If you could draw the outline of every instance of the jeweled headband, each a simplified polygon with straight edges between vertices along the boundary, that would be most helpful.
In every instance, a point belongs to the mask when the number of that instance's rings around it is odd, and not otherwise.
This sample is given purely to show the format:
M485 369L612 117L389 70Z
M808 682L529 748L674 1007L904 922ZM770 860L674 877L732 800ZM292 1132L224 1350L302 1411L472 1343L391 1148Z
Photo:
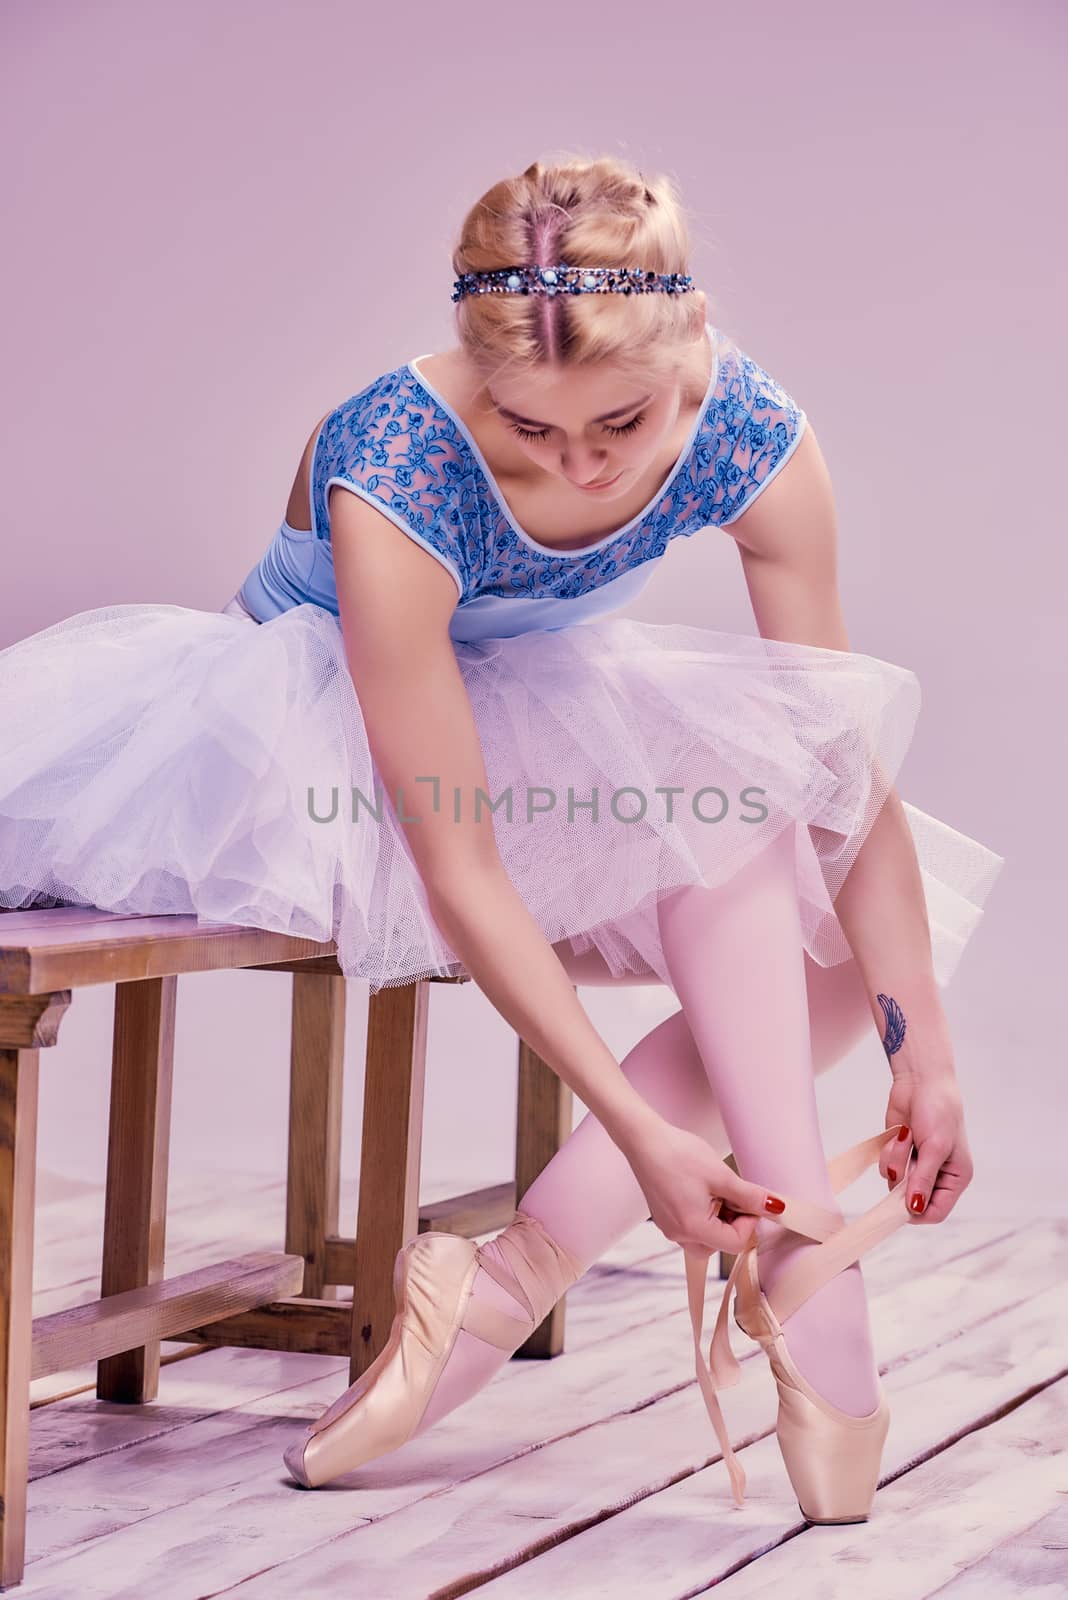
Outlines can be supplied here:
M457 301L466 293L509 293L554 295L558 293L683 293L693 289L693 278L688 274L645 271L641 269L526 265L464 274L455 280L452 301Z

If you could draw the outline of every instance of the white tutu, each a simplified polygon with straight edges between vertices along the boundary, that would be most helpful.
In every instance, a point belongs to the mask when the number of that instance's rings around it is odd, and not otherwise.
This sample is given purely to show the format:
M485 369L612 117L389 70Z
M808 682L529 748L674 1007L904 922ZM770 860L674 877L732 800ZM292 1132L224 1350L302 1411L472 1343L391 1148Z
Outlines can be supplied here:
M372 989L464 970L434 922L394 804L372 760L337 617L306 602L259 626L238 615L155 604L123 604L78 613L0 652L0 907L59 902L144 914L184 914L336 942L340 969ZM656 901L670 887L724 882L786 827L793 828L804 947L820 965L834 965L851 955L832 903L902 764L921 704L914 673L874 657L692 627L610 619L454 647L481 735L498 848L507 873L546 938L600 951L614 974L653 975L670 984L658 936ZM906 803L922 873L938 984L948 983L1001 865L1002 856ZM405 797L409 815L426 801Z

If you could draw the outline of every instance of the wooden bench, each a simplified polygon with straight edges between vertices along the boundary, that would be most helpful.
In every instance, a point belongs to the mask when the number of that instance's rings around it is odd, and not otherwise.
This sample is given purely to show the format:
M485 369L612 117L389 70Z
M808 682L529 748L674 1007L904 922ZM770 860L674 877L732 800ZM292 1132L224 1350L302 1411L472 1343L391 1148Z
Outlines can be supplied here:
M361 1168L355 1235L339 1232L341 1102L347 986L331 944L232 925L204 925L193 916L144 917L64 906L0 914L0 1586L16 1586L24 1574L31 1380L95 1360L97 1399L141 1405L157 1398L161 1340L349 1355L350 1383L365 1371L386 1342L393 1315L392 1274L396 1252L414 1234L433 1228L470 1237L506 1226L521 1195L571 1132L572 1092L522 1040L518 1041L518 1098L514 1180L421 1207L419 1193L429 982L468 983L469 977L425 980L381 991L369 999ZM224 969L272 970L293 976L285 1249L253 1252L170 1278L163 1277L177 975ZM54 1044L74 988L103 983L116 985L100 1300L36 1319L31 1317L39 1051ZM519 1356L550 1357L563 1351L564 1298L518 1351ZM342 1284L354 1287L351 1301L336 1294Z

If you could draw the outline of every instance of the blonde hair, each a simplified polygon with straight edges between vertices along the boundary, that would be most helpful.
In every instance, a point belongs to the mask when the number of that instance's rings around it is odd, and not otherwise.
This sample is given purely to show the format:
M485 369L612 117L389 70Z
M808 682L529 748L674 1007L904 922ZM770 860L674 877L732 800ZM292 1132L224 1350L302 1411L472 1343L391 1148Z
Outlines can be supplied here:
M628 161L611 155L589 158L570 152L548 165L537 160L518 176L500 180L481 196L464 218L452 256L455 275L519 265L615 266L665 272L689 272L690 232L674 181L663 173L647 177ZM678 370L685 348L701 338L707 315L706 295L696 287L682 293L525 295L519 294L464 295L455 303L457 338L474 366L490 379L505 370L511 375L548 365L566 367L612 362L627 377L663 380Z

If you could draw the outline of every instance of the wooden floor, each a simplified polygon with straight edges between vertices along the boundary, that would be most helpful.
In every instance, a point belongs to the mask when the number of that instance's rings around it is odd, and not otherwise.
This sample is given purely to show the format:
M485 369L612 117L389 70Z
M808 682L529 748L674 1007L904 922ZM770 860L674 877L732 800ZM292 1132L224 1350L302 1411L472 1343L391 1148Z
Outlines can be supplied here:
M732 1326L744 1379L721 1398L749 1480L747 1506L737 1508L694 1377L682 1255L647 1221L569 1293L565 1355L548 1362L512 1361L477 1399L392 1456L309 1494L290 1482L280 1453L346 1383L338 1358L164 1344L159 1401L143 1409L96 1402L90 1368L34 1384L26 1578L12 1593L58 1600L193 1598L414 1600L474 1593L488 1600L680 1600L721 1584L730 1599L965 1600L1068 1593L1068 1221L997 1224L964 1217L936 1227L905 1226L867 1256L865 1272L892 1421L874 1513L866 1524L831 1528L803 1524L774 1439L775 1389L765 1355ZM171 1188L167 1273L251 1247L279 1247L283 1197L278 1184L229 1183L226 1215L193 1184ZM103 1195L90 1186L45 1186L38 1208L34 1315L93 1299ZM721 1285L710 1277L706 1328L710 1334Z

